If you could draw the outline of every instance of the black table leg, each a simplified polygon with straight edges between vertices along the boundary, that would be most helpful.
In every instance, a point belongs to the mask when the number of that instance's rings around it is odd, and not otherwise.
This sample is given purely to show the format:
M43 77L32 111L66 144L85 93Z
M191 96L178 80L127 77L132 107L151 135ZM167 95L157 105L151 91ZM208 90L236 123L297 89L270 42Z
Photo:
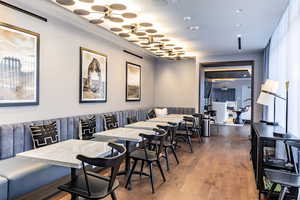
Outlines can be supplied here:
M71 168L71 183L75 183L75 182L77 178L77 169L75 168ZM71 199L72 200L78 200L78 196L74 194L72 194Z

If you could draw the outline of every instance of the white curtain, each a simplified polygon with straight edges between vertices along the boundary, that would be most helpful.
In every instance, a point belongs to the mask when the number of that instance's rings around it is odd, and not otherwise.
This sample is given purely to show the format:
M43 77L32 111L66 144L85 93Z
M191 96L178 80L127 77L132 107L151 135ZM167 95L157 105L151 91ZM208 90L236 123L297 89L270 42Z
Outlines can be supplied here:
M300 136L300 74L300 0L290 0L290 3L286 11L282 17L280 22L273 35L271 39L270 49L269 64L269 79L276 80L280 82L279 95L285 98L285 82L288 81L290 82L289 91L289 119L288 128L291 132ZM276 109L276 121L280 123L284 128L285 124L285 102L281 100L277 100ZM268 120L271 121L273 120L273 108L270 108L268 114Z

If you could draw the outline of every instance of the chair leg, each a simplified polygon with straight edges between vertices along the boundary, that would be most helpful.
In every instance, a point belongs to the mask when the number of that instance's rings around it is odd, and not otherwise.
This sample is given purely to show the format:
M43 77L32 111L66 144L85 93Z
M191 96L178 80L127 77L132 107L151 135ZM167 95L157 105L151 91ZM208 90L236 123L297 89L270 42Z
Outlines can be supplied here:
M152 162L147 165L149 165L150 173L150 180L152 189L152 193L155 193L153 181L153 174L152 170L153 172Z
M187 136L187 141L190 147L190 150L192 154L193 152L192 144L191 137L190 136Z
M167 167L167 171L169 171L170 170L169 165L168 151L167 147L164 147L164 151L165 155L164 157L165 157Z
M279 196L279 200L283 200L285 195L285 193L286 193L288 188L285 186L284 185L283 190L282 188Z
M117 200L117 198L114 190L111 194L111 196L112 200Z
M170 147L174 156L176 160L177 164L179 164L179 162L175 149L173 145Z
M204 141L202 139L200 130L197 131L199 143L202 143Z
M134 163L129 175L126 183L125 188L128 188L128 186L131 180L131 178L135 169L137 162L137 160L134 160Z
M144 166L144 162L146 161L142 161L141 167L140 176L142 176Z
M157 164L160 171L162 177L165 183L166 179L164 173L159 160L157 160Z
M273 193L277 185L278 184L273 183L269 192L268 191L267 200L270 200L271 196Z

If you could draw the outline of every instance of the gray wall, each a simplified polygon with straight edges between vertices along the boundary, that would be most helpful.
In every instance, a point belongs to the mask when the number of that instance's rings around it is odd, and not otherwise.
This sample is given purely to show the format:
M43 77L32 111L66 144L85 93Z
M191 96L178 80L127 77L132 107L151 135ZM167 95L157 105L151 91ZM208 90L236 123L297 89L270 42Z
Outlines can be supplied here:
M193 59L186 60L172 61L164 59L160 59L156 64L155 77L155 105L158 106L192 107L194 107L197 98L196 93L196 82L195 77L196 61Z
M155 60L146 56L144 60L123 53L123 48L96 35L81 30L62 22L51 16L47 16L49 21L46 23L3 6L0 6L0 21L24 28L41 34L40 49L40 105L27 107L0 107L0 124L37 120L60 117L120 110L143 107L149 107L154 105L154 70ZM79 104L79 48L80 46L102 52L108 56L108 96L107 103L87 104ZM125 62L128 61L142 65L142 101L129 103L125 102L125 87L126 71Z

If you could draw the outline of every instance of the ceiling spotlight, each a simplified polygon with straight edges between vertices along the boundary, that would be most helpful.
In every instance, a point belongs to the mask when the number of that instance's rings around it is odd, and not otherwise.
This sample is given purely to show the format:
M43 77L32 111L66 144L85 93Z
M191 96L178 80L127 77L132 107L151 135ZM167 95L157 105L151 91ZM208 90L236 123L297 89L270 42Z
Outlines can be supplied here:
M241 35L237 35L238 41L238 50L241 51L242 51L242 36Z
M191 19L191 17L190 16L186 16L182 19L184 19L184 21L190 21Z
M189 26L188 29L192 31L196 31L200 29L200 27L198 26Z
M236 9L236 13L240 13L243 12L243 9Z

